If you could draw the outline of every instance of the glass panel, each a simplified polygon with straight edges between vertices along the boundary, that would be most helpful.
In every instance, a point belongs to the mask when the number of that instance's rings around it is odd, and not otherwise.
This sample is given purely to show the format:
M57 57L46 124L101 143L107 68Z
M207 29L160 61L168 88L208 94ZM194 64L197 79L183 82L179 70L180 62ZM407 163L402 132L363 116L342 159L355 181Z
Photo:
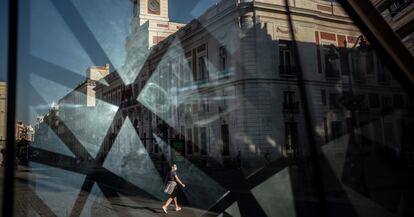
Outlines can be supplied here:
M414 28L413 24L414 18L414 2L411 0L371 0L372 3L377 9L392 28L400 37L403 42L411 52L414 56Z
M161 216L167 211L174 216L348 216L411 216L414 211L412 206L413 192L414 139L410 133L414 126L413 114L414 98L392 76L400 71L387 67L387 60L381 60L371 45L336 1L310 0L195 0L137 0L123 1L103 0L21 1L20 46L18 93L18 126L32 126L34 134L26 133L27 142L22 145L16 179L16 216Z
M7 57L8 51L8 2L7 1L0 1L0 210L2 210L3 204L3 186L5 174L5 161L7 125L7 78L7 73L8 59Z

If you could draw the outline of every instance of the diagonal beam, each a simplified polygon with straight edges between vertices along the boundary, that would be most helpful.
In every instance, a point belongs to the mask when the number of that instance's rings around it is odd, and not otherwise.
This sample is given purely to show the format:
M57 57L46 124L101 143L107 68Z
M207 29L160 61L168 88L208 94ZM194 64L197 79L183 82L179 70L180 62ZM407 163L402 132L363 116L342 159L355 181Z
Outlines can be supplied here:
M61 118L56 115L54 115L51 119L52 124L50 126L49 124L50 129L52 129L56 135L60 135L59 137L62 141L76 157L85 156L86 156L90 159L94 159L93 158L86 149L83 145L70 130ZM64 133L60 134L58 131L58 127L60 127L63 129ZM58 126L52 125L57 121L59 122L59 126L57 127ZM47 120L45 124L48 124Z
M115 140L111 142L107 142L105 141L110 141L111 136L114 136L116 139L119 133L120 132L114 132L116 133L112 135L111 131L111 127L109 127L106 134L104 140L103 138L102 143L98 152L95 160L97 164L98 162L100 166L102 166L107 156L112 148L113 144ZM122 116L122 110L120 109L119 108L114 116L114 117L110 126L111 126L115 125L118 118Z
M79 217L83 210L88 198L94 184L94 182L86 179L85 180L81 188L73 207L69 216L72 217Z
M401 40L390 26L376 9L371 2L367 0L363 1L359 0L338 0L346 12L352 19L357 27L366 35L376 52L387 65L391 69L397 69L395 70L391 70L392 75L398 80L403 88L408 92L412 92L414 89L413 85L414 83L414 70L413 57Z
M81 81L85 79L85 77L78 74L61 66L55 64L34 56L30 56L30 64L35 70L31 71L31 73L35 74L52 81L64 85L62 86L72 87L78 84L80 80ZM63 73L66 76L62 76Z
M62 17L65 22L78 40L81 45L86 52L94 63L98 65L100 63L104 62L113 65L98 41L91 30L86 23L79 12L74 5L72 1L50 1L54 6Z

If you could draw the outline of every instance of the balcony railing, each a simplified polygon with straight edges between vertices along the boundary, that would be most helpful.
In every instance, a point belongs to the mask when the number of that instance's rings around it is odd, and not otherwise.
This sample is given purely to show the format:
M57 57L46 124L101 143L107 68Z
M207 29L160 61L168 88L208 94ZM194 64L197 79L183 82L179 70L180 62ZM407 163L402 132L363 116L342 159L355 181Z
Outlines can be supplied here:
M280 76L296 76L297 74L296 67L291 65L279 65L279 70Z

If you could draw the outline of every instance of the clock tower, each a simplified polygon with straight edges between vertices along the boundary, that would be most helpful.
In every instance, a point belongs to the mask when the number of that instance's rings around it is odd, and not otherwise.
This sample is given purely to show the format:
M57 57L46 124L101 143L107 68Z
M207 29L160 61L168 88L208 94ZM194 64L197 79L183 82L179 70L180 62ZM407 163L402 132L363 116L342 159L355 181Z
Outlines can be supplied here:
M125 61L122 67L120 75L125 84L129 84L135 81L137 75L141 70L149 54L150 49L184 26L184 24L172 22L169 21L168 12L168 0L130 0L132 4L131 32L126 39L125 47L127 52Z
M150 48L163 40L175 32L185 24L170 22L168 15L168 0L130 0L132 4L132 13L131 32L127 39L127 43L126 45L127 49L138 46L143 47Z
M169 21L168 14L168 0L131 0L133 4L133 18L139 20L139 24L142 25L149 20L154 20L167 22Z

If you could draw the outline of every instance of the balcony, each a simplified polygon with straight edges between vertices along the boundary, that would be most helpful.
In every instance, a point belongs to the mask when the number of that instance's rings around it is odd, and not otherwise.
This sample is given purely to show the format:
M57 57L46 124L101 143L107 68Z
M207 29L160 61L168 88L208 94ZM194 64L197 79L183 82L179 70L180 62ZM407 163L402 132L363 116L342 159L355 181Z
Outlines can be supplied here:
M280 76L287 77L295 77L297 74L296 67L291 65L279 65L279 70Z
M300 107L299 102L290 103L286 103L286 101L283 105L283 110L284 114L298 114L300 110Z

